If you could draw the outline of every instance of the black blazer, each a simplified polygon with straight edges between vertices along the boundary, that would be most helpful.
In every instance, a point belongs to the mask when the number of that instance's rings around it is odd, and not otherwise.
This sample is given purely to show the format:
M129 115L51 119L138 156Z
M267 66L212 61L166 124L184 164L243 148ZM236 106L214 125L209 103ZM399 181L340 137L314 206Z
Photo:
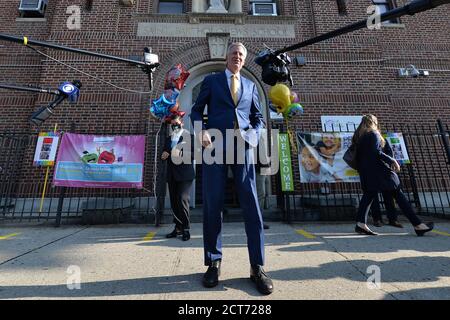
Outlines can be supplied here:
M361 137L358 143L357 148L356 155L358 170L360 176L362 189L365 191L391 191L400 188L400 182L397 174L391 169L391 165L394 161L391 149L387 141L384 148L381 147L381 138L374 132L368 132Z
M164 150L170 154L169 158L167 159L168 163L167 170L167 181L171 180L180 181L190 181L195 179L195 172L193 163L194 155L194 139L193 135L190 135L190 140L191 146L190 150L191 152L190 163L186 163L176 164L173 162L171 149L171 136L168 136L166 139ZM183 143L183 135L181 135L176 145ZM186 147L180 150L184 151Z

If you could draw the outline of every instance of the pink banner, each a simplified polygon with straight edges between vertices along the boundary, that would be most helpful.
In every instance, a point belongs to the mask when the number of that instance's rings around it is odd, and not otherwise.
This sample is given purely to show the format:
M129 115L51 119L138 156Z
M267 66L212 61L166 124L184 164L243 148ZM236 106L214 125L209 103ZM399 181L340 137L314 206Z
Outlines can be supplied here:
M63 135L58 154L53 183L56 186L99 188L142 188L144 162L145 136L141 135L129 136L98 136L67 133Z

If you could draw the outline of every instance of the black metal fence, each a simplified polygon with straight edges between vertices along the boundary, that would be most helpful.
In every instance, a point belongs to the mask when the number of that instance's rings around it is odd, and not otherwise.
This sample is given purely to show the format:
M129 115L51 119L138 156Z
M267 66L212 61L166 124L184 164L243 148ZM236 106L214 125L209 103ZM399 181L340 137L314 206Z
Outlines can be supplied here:
M144 174L144 189L96 189L55 187L51 186L54 170L50 170L44 201L42 197L46 168L32 167L33 157L37 140L37 134L12 132L0 133L0 221L54 221L57 225L71 221L93 223L145 222L158 224L164 205L165 188L157 187L158 181L163 179L158 169L158 177L154 177L155 145L160 143L161 135L157 136L157 130L137 127L120 127L107 130L90 129L70 131L81 133L107 135L119 135L142 134L146 135L146 156ZM449 127L444 125L393 125L382 128L384 132L401 132L405 139L411 163L403 166L400 176L404 189L411 202L419 213L446 218L450 216L450 158L447 154ZM353 220L361 196L360 183L299 183L298 159L295 153L292 158L295 178L295 192L281 193L279 181L274 177L273 186L285 221L324 220ZM321 126L304 126L290 129L305 132L323 132ZM332 131L348 131L345 127ZM283 131L283 126L277 126ZM159 170L161 164L157 161ZM156 194L160 195L157 200Z
M382 132L402 133L411 163L403 165L399 176L404 190L411 203L419 214L446 218L450 218L450 157L448 146L449 126L440 121L435 125L410 125L406 124L390 125L382 127ZM296 184L294 192L279 192L278 202L283 210L283 219L288 222L294 221L323 220L327 221L338 220L354 220L362 193L359 183L300 183L298 177L298 158L294 154L293 161L293 166ZM348 128L335 128L325 131L319 126L308 126L304 127L297 127L293 130L306 133L313 132L349 132ZM276 189L280 190L279 176ZM282 131L286 128L282 125L277 127ZM381 197L380 202L384 211L384 204Z
M49 170L47 182L45 182L46 168L32 166L34 153L36 147L38 134L11 132L0 133L0 221L24 221L53 222L58 225L72 221L83 223L103 224L125 222L155 222L157 201L155 192L154 161L152 156L156 143L157 131L151 131L146 127L118 127L100 131L92 128L75 131L79 133L106 135L125 135L142 134L146 136L146 156L144 174L144 189L79 188L57 187L52 186L53 168ZM45 197L42 196L45 187Z

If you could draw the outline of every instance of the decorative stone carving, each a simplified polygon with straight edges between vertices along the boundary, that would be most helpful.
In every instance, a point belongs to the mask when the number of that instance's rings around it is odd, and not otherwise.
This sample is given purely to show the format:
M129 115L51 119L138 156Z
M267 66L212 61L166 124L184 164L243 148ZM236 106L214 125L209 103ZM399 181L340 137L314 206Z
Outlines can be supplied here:
M209 0L209 7L206 13L228 13L227 9L226 11L224 0Z
M197 13L204 13L206 9L206 0L192 0L192 12Z
M226 23L220 24L207 22L198 24L188 23L174 23L142 22L138 22L137 35L139 37L157 36L166 37L204 37L209 33L228 33L231 37L242 38L268 38L291 39L295 39L295 20L292 20L289 24L283 23L247 24L245 25L233 23Z
M240 0L229 0L228 14L229 13L242 13L242 1Z
M220 13L224 14L229 13L234 14L238 13L242 13L242 0L192 0L192 13Z
M226 56L226 52L230 37L230 33L207 33L209 47L210 55L210 59L225 59Z

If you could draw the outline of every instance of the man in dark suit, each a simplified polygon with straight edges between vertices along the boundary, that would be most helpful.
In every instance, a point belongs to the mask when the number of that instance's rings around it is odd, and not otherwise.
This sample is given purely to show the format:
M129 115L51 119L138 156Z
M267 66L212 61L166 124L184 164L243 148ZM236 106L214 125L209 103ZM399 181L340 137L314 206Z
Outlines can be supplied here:
M190 239L190 222L189 218L190 214L190 194L193 180L195 179L195 172L192 160L193 140L190 134L182 128L182 124L181 117L175 117L171 123L172 133L167 139L161 158L163 160L168 160L167 171L167 179L169 190L171 206L174 216L175 229L165 237L172 238L182 234L182 240L186 241ZM187 158L182 156L185 151L190 153ZM192 141L185 141L186 137Z
M250 262L250 279L255 282L259 291L264 294L269 294L273 292L273 285L271 280L263 270L264 260L264 236L262 215L259 207L255 183L254 152L253 148L257 147L260 134L260 130L264 128L264 124L257 88L253 82L243 77L240 72L245 62L247 51L242 43L233 43L228 47L226 62L226 70L206 77L203 81L198 98L192 109L191 116L195 132L201 141L203 147L213 149L216 155L226 156L232 153L235 157L232 162L222 159L210 164L205 163L205 158L202 165L203 179L203 216L204 262L208 269L203 278L204 287L215 287L218 283L222 257L222 219L221 212L223 207L228 165L231 169L244 216ZM213 144L211 137L210 128L221 134L223 140L216 138ZM208 119L206 124L202 124L202 116L207 105ZM245 147L239 148L235 144L245 141ZM227 137L227 131L235 134L234 138ZM237 161L237 157L246 161Z

